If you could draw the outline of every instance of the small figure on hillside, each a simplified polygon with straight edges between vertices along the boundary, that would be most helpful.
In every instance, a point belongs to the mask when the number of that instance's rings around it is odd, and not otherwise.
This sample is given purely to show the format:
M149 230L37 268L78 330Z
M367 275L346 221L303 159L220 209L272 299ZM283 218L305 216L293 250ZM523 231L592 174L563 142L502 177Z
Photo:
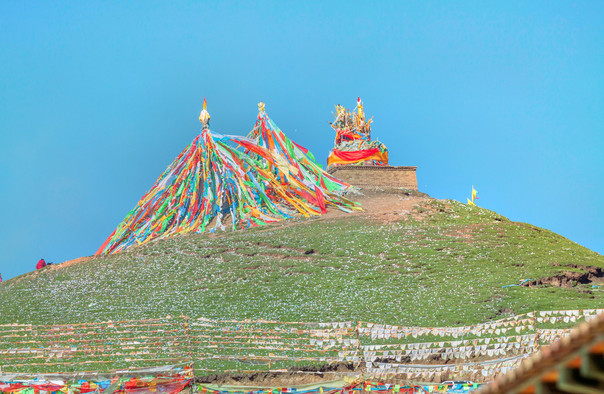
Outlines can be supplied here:
M0 275L0 282L1 284L3 280L1 274Z
M46 263L44 259L40 259L37 264L36 267L37 270L39 270L45 267L46 265Z

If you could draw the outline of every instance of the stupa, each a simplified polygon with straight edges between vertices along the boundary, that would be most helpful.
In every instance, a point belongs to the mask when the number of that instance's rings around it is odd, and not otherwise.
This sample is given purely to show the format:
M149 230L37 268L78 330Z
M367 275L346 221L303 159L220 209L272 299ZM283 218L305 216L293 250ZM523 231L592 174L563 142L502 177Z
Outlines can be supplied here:
M333 150L331 150L327 160L327 172L337 178L349 184L363 188L403 188L413 190L418 190L416 172L417 166L389 166L388 150L382 142L371 139L371 126L373 118L366 120L362 102L359 96L354 113L340 105L336 105L335 121L330 124L336 133Z

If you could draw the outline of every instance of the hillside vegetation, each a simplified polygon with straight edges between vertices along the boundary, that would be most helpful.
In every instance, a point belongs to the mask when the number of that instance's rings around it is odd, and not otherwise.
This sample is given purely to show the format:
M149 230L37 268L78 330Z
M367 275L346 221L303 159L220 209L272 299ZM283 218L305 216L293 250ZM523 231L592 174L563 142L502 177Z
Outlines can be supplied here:
M94 258L75 264L64 264L29 273L0 284L0 323L37 323L41 324L134 319L183 315L219 319L273 319L283 321L343 321L356 320L415 326L441 326L477 323L535 310L596 308L602 305L602 292L597 284L604 262L604 257L552 232L524 223L513 222L491 211L450 200L437 200L393 192L361 198L367 212L355 214L330 213L324 217L287 221L280 224L221 234L198 234L174 237L111 256ZM535 281L532 286L501 287L518 283L525 278ZM385 203L378 207L371 204L377 198Z

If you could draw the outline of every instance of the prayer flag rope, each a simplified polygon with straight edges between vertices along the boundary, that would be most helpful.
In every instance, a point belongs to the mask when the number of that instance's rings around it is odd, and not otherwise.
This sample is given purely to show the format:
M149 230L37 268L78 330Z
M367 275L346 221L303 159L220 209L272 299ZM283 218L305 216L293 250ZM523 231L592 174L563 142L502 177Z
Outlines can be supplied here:
M65 393L80 394L92 392L101 392L117 394L158 392L159 393L178 393L182 391L192 383L190 368L179 368L181 373L172 376L154 375L142 377L124 377L116 376L102 380L94 380L80 379L73 381L58 379L54 379L50 381L43 379L20 380L18 381L0 381L0 392L6 393L25 394L37 394L41 392L56 393Z
M32 394L41 392L49 392L82 394L92 392L99 392L119 394L156 392L161 393L176 393L181 392L192 384L193 379L184 375L166 376L160 374L141 377L108 376L102 379L82 379L74 380L56 379L52 381L36 379L0 382L0 392L20 394ZM371 392L378 394L430 393L435 392L444 393L448 392L467 393L476 390L483 385L479 383L468 382L441 384L414 384L408 381L402 384L383 381L372 381L346 377L342 380L315 384L308 384L300 387L274 387L270 388L223 386L204 384L196 384L192 391L203 394L283 394L287 393L306 394L351 394L365 392Z
M603 310L541 311L512 316L492 322L458 327L411 327L361 322L291 322L260 320L215 320L204 318L194 319L184 316L155 319L79 323L58 325L0 324L0 367L4 372L35 371L53 372L59 370L81 371L85 369L126 368L157 366L173 362L192 363L200 370L264 370L285 369L297 365L318 365L326 363L352 362L373 374L430 377L441 372L451 372L444 366L433 365L436 361L443 365L449 361L473 360L477 357L502 360L498 368L481 366L477 373L486 378L503 371L513 362L501 357L522 357L537 351L539 347L567 335L574 323L592 318ZM409 365L426 363L419 373Z

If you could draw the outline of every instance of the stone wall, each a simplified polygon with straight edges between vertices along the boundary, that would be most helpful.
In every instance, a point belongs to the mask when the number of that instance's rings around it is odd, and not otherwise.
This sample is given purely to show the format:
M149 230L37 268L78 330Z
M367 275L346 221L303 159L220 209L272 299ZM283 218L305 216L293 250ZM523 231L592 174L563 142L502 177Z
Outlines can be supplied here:
M338 166L328 169L328 172L335 177L340 179L352 185L364 188L379 187L383 187L404 188L414 190L418 190L416 171L417 167L413 166Z

